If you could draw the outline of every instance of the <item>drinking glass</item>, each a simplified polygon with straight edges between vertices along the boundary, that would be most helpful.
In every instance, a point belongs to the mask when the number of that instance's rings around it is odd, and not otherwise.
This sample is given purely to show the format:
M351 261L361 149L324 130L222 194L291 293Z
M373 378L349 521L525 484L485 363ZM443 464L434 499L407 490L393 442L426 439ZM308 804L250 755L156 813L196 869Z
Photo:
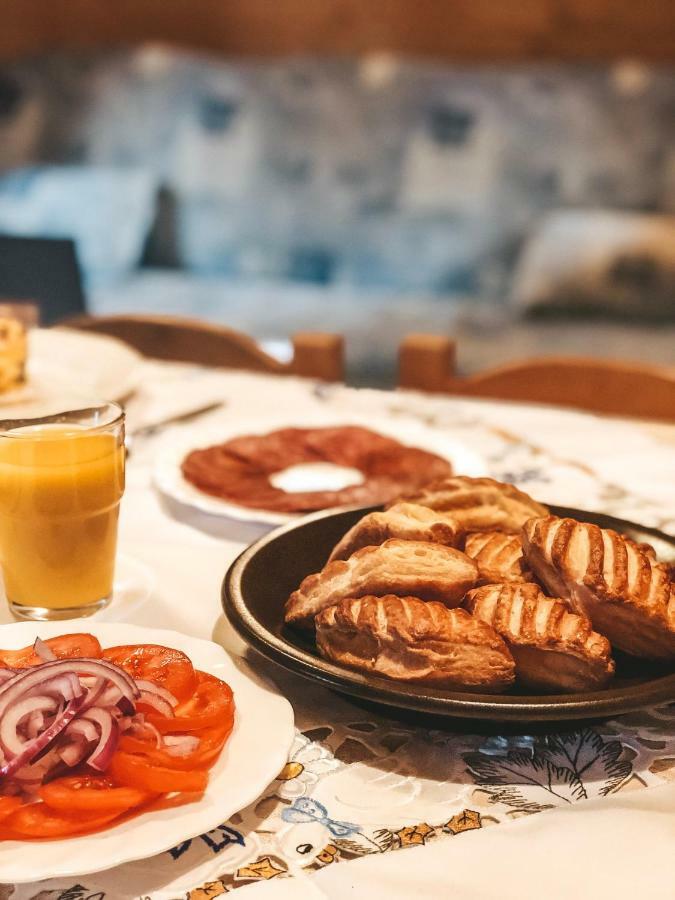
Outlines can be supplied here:
M110 602L113 585L119 506L124 489L124 412L117 404L99 401L53 402L23 418L18 415L0 420L0 560L7 599L12 612L18 617L33 620L65 619L92 614Z

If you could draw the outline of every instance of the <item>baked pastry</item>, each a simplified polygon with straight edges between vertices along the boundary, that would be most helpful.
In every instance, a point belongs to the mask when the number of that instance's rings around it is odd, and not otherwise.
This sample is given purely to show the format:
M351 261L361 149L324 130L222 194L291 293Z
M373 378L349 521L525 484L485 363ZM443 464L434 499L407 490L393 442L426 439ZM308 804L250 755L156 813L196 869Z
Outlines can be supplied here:
M465 476L453 476L430 484L402 499L438 510L452 513L458 523L466 532L479 531L499 531L507 533L518 533L524 522L531 517L547 515L548 509L511 484L502 483L490 478L472 478Z
M402 596L413 595L425 600L439 601L450 607L459 605L468 590L475 585L478 573L476 563L460 551L439 544L391 539L378 546L362 548L345 561L339 560L328 563L322 571L305 578L298 589L290 595L285 608L285 622L311 629L316 613L345 599L370 595L380 596L391 594Z
M388 596L383 597L365 596L361 598L349 598L321 612L316 619L316 641L321 654L328 659L369 674L376 674L400 681L420 683L466 691L501 692L511 686L514 680L514 662L504 642L491 628L461 609L449 609L438 602L427 602L415 597Z
M25 328L19 320L9 317L0 317L0 393L6 392L22 385L25 381L25 371L27 352L27 344Z
M358 521L344 536L335 547L328 561L350 558L354 552L364 547L378 545L391 538L430 542L456 547L460 536L460 532L452 515L432 510L426 507L410 503L399 503L382 512L375 512L368 514Z
M551 516L529 520L523 528L523 542L525 557L535 574L553 595L568 598L576 612L587 615L594 629L607 637L613 645L634 656L659 660L675 660L675 595L667 566L659 562L632 540L614 531L571 519Z
M492 627L505 641L515 661L517 682L537 690L578 692L602 688L614 674L614 663L611 657L611 647L607 639L594 631L586 618L570 612L566 602L545 597L536 584L492 584L472 590L467 595L465 606L472 614Z
M522 541L518 535L495 532L476 532L468 535L465 542L464 552L477 563L479 574L477 585L508 583L524 583L532 580L532 575L524 563Z
M202 491L245 507L290 513L303 512L353 504L374 505L388 502L405 490L413 490L430 481L453 473L448 460L418 448L406 446L393 439L359 426L340 426L316 428L284 428L264 434L244 435L221 444L192 451L183 460L181 468L185 479ZM338 490L286 491L274 485L270 479L274 474L296 465L319 462L330 463L359 470L363 475L363 481Z

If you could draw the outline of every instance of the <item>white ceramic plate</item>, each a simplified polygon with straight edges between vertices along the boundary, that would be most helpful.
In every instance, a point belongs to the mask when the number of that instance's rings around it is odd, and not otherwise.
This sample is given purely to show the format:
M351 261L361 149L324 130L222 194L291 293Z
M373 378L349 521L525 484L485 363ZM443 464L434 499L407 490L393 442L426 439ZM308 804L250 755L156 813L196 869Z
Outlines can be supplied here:
M57 394L74 394L110 400L119 400L131 395L138 385L142 357L132 348L120 341L106 336L62 329L32 329L28 337L27 381L24 387L0 396L1 405L29 402Z
M240 506L202 492L184 478L181 471L181 464L185 456L192 450L224 442L238 436L250 434L264 434L282 427L313 427L351 425L359 425L397 440L406 445L417 447L450 460L456 473L476 477L486 475L488 471L484 459L470 448L439 429L432 429L414 419L402 417L387 418L368 417L337 412L303 419L302 415L264 418L250 421L234 420L176 436L165 441L157 455L153 476L156 487L169 498L183 505L210 515L275 526L295 520L298 516ZM305 485L299 477L293 487L297 490L317 490L320 486L308 480Z
M93 835L50 841L3 841L0 857L0 883L26 883L53 877L79 876L155 855L216 827L256 799L286 763L294 735L293 713L290 704L273 689L238 667L219 645L173 632L119 624L99 624L88 621L78 623L77 628L94 633L104 647L130 643L157 643L179 649L188 654L196 667L224 679L233 689L236 704L235 727L216 765L211 769L208 787L201 801L172 809L146 813ZM28 645L38 636L45 638L77 630L75 623L22 623L0 626L0 647L13 649Z

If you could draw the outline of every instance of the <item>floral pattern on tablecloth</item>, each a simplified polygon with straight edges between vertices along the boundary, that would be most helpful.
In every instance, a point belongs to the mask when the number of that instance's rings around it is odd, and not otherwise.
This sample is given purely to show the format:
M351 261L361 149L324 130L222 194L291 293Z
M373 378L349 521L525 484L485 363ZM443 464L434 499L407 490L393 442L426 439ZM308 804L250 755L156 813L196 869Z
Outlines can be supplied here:
M558 806L675 781L675 703L595 724L561 729L559 733L468 734L428 727L427 723L388 717L256 658L256 669L274 680L295 708L297 732L287 765L257 801L218 828L154 858L82 878L0 888L0 900L191 900L207 900L256 882L297 876L352 859L460 837L463 833L492 826ZM417 415L425 424L452 429L453 437L479 447L495 477L512 481L545 502L599 510L675 533L673 511L604 481L583 462L566 460L489 423L489 408L482 414L460 402L414 402L391 394L389 414ZM353 395L337 389L320 391L326 402L353 401Z
M362 715L348 700L335 696L328 725L308 727L302 717L288 764L257 802L208 834L185 842L152 860L129 864L111 872L36 886L17 886L15 894L5 893L17 900L108 900L131 897L205 900L257 881L292 876L302 869L311 871L368 854L387 852L458 837L465 832L488 827L543 810L617 792L652 786L675 778L675 704L593 726L551 735L467 735L417 727L370 713ZM283 686L292 698L307 688L291 675ZM151 890L159 872L166 886ZM315 702L321 689L315 688L308 703Z

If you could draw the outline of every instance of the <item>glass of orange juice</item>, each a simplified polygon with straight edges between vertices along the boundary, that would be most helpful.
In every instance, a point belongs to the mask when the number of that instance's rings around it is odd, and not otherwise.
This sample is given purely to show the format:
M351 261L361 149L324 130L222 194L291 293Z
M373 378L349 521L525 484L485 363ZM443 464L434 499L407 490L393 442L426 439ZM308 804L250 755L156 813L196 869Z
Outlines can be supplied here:
M124 412L115 403L80 401L76 404L55 404L28 418L17 417L0 421L0 562L8 603L13 613L22 618L36 620L63 619L92 614L110 602L113 584L119 505L124 489Z

